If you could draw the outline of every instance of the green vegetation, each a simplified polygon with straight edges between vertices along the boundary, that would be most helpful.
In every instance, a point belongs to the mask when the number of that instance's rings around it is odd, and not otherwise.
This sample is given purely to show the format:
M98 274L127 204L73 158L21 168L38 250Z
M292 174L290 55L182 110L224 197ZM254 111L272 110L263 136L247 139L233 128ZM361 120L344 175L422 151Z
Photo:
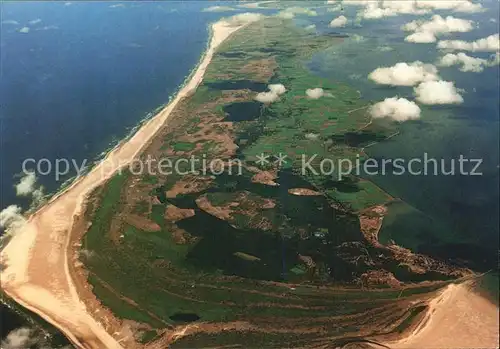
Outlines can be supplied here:
M222 47L220 52L244 52L248 54L235 60L240 65L244 65L258 58L266 57L262 52L267 52L269 57L275 57L278 67L275 71L270 82L283 84L288 91L278 101L262 107L262 114L257 120L246 122L239 127L240 140L249 138L251 129L260 129L261 133L251 144L242 146L242 153L248 161L255 160L259 154L286 154L288 162L287 166L301 172L303 157L307 160L314 157L313 168L320 173L320 163L325 158L336 166L344 159L348 159L355 163L358 158L361 164L364 158L362 149L355 147L353 143L361 144L385 138L395 131L391 125L371 124L369 115L366 111L368 105L360 99L357 91L345 85L312 74L305 65L306 60L315 52L330 47L336 39L312 35L283 21L265 21L266 35L260 37L259 41L250 41L243 38L250 35L262 29L256 25L237 33L232 41ZM363 181L353 184L354 189L343 193L342 188L330 190L330 178L339 178L338 169L334 168L331 176L319 176L312 173L314 183L334 201L341 202L357 210L387 202L388 196L371 182ZM207 72L207 82L216 83L209 77L220 75L220 71L229 71L233 80L249 77L239 75L231 65L232 60L225 59L224 64L216 61ZM324 96L318 99L312 99L306 96L306 89L323 88Z
M357 258L364 253L375 256L381 252L365 244L356 212L392 199L373 183L351 176L337 179L338 169L328 176L299 172L300 157L317 155L317 161L364 158L361 147L368 142L380 140L395 130L386 125L372 125L366 112L367 103L360 100L357 92L349 87L314 75L305 66L312 54L335 44L336 38L312 35L293 26L292 22L273 18L255 23L238 32L222 45L209 66L202 86L189 98L182 101L172 116L172 122L177 128L158 135L163 144L152 144L143 155L160 156L168 149L230 160L237 158L247 167L241 175L226 173L216 176L183 177L175 175L140 178L137 185L129 185L135 178L130 172L115 176L93 195L97 203L86 212L92 224L83 240L83 261L90 272L89 280L97 297L118 316L149 325L153 329L143 334L141 341L148 342L156 338L156 329L168 328L191 321L212 322L242 321L252 325L253 331L224 331L216 335L198 334L184 338L175 344L184 347L247 344L284 347L314 340L332 343L332 339L354 335L368 328L374 333L383 332L388 321L404 317L409 306L416 296L424 298L441 286L377 290L366 290L355 287L354 282L374 266ZM276 171L277 186L258 183L251 168L260 153L285 154L291 161L281 169L270 165L268 169ZM253 100L257 91L264 91L269 83L283 83L288 91L275 103L263 105ZM126 220L131 212L160 228L147 230ZM316 189L325 195L297 196L289 193L292 188ZM307 98L305 90L322 87L326 95L316 100ZM167 208L179 214L191 213L177 220L167 219ZM229 152L233 142L239 146L236 153ZM399 266L386 263L391 271ZM127 202L132 195L135 202Z
M142 336L140 342L143 343L147 343L153 341L158 335L156 331L154 330L149 330L151 331L146 331Z
M137 203L132 212L136 214L142 215L147 213L149 209L149 203L145 201L142 201Z
M162 323L157 321L144 313L145 312L140 311L134 306L122 299L117 294L113 292L108 288L103 286L102 282L96 277L91 275L90 275L88 280L93 286L93 292L99 295L99 298L103 305L111 309L115 310L116 314L119 318L128 319L134 320L138 322L143 323L153 324L159 327L163 325Z
M346 190L342 190L343 188L334 187L326 190L327 194L336 201L341 202L355 211L357 211L383 203L386 203L391 200L391 197L381 189L370 182L363 180L359 180L353 186L352 191Z
M409 313L400 324L396 327L395 332L403 333L411 324L413 324L416 317L424 312L427 308L425 305L421 305L413 308L409 311Z
M99 204L94 214L92 222L93 223L85 235L84 239L83 248L89 250L89 247L95 246L102 242L102 238L108 236L112 217L114 213L118 212L120 201L120 194L123 186L129 174L127 173L114 176L107 184L104 194L99 197Z
M262 348L285 347L291 347L303 344L307 344L312 340L317 338L316 334L310 335L270 333L265 333L245 331L233 331L229 330L214 334L198 334L184 338L173 344L171 348L188 348L209 347L234 346L235 344L242 347L249 347L249 343L251 343L251 347Z
M189 151L193 150L196 146L196 144L185 142L177 142L173 144L173 149L176 151Z

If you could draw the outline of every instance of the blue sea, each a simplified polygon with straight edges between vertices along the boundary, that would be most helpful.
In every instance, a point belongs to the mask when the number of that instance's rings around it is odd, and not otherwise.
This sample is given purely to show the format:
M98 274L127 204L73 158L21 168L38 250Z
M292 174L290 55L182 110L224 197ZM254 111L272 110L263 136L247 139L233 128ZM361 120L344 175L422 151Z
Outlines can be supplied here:
M196 65L207 44L209 23L244 10L229 12L202 12L204 8L218 4L202 1L134 2L76 2L2 2L1 51L0 112L1 128L0 146L2 154L0 210L11 204L29 205L29 200L17 197L13 184L20 179L16 177L22 170L22 163L27 159L48 159L53 165L56 159L73 159L80 165L84 159L89 164L122 139L143 119L152 116L151 112L168 101ZM48 193L56 191L64 181L77 174L73 168L69 173L56 181L53 174L38 177ZM42 174L47 170L48 162L43 160Z
M419 120L405 122L398 125L401 134L366 149L368 156L377 159L423 159L425 152L429 158L441 160L450 168L450 163L462 156L467 159L478 159L482 161L478 169L481 175L406 175L400 176L388 174L384 175L364 176L403 202L391 206L379 236L383 243L393 240L398 244L419 252L457 261L474 260L472 267L485 271L496 267L498 259L499 227L499 97L500 91L499 66L490 67L479 73L460 71L458 66L442 67L436 63L446 53L436 49L436 43L426 44L409 43L404 40L407 33L402 30L401 26L416 19L414 15L403 15L375 20L363 20L360 24L354 21L344 28L328 28L328 22L342 13L329 13L318 8L319 16L301 20L301 25L315 24L318 32L335 32L350 36L343 43L314 56L308 66L317 74L347 83L359 90L365 101L376 102L396 96L415 100L412 87L389 87L376 84L368 79L368 74L379 67L388 67L400 62L410 63L416 61L438 65L438 73L442 80L452 81L461 92L464 102L457 105L420 105L422 112ZM481 1L485 11L477 13L454 13L450 11L435 11L436 14L475 21L474 29L469 32L444 35L440 39L475 40L500 32L498 20L500 13L498 1ZM494 52L466 52L471 56L489 59ZM345 6L344 15L349 18L355 17L357 7ZM433 14L428 14L417 18L428 20Z

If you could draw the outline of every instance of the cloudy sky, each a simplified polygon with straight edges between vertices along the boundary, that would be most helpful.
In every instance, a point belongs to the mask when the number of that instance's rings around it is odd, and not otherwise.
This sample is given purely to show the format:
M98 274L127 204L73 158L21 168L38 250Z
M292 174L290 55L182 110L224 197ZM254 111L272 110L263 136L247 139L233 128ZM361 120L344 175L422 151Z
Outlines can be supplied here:
M326 27L349 35L351 41L362 43L366 39L357 33L358 29L373 23L385 24L392 29L396 27L404 41L410 44L418 45L429 52L428 59L402 60L392 64L381 64L366 75L350 74L356 79L366 78L371 84L396 88L393 96L387 96L376 103L370 110L374 118L386 117L401 122L422 117L421 106L446 105L460 105L469 97L467 91L454 81L441 77L441 69L453 69L457 72L471 74L497 69L499 61L498 11L489 9L488 2L465 0L418 0L414 1L382 0L326 0L322 8L312 8L294 6L279 11L276 15L283 18L310 21L304 28L313 31L325 31L320 24L312 21L319 15L328 14L329 18ZM281 93L271 90L256 95L256 100L266 103L273 103L279 101ZM310 98L321 98L325 92L312 85L305 93ZM380 52L394 52L394 47L387 45L380 48ZM491 31L480 30L485 20L490 24ZM411 88L410 92L399 88Z
M487 2L463 0L428 0L406 1L347 0L341 1L329 0L327 12L331 13L330 27L340 30L355 32L361 27L375 23L381 26L385 23L392 29L398 27L404 41L418 46L421 50L427 50L429 59L423 60L402 60L392 64L381 64L366 75L366 80L375 85L393 87L394 94L376 102L370 111L374 118L386 117L401 122L422 117L423 113L420 107L438 105L442 106L463 104L466 99L474 97L455 82L441 77L441 69L454 69L459 73L470 74L481 73L489 69L493 72L497 71L499 62L498 10L489 10ZM484 21L489 22L489 31L481 30L484 26ZM384 51L392 51L391 46L385 46ZM357 79L364 79L358 74L351 74Z

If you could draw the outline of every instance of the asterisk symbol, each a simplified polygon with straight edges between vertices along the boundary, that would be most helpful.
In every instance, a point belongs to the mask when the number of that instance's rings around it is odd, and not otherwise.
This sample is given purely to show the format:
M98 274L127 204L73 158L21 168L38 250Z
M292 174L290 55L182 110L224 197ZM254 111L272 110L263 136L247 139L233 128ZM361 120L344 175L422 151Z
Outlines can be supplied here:
M264 153L261 153L259 157L259 155L256 156L258 160L257 159L256 164L261 165L259 166L264 166L268 164L269 162L268 157L269 159L269 155L265 155Z
M275 164L276 164L280 167L287 163L286 159L287 157L287 155L285 154L279 153L278 157L277 155L277 160L275 160Z

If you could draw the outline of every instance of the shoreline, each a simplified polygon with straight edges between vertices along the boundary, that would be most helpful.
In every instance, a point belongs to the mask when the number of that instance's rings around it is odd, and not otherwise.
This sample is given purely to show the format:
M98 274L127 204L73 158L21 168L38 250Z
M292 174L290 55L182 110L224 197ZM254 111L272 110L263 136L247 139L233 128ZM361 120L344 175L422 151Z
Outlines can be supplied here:
M199 60L195 67L190 72L186 77L182 84L169 96L169 101L165 104L163 106L160 111L155 114L151 117L147 117L139 120L137 126L133 127L127 135L114 146L110 146L102 153L105 153L101 160L95 161L92 167L82 176L76 176L70 179L70 181L65 187L65 183L62 183L61 187L41 206L32 212L28 212L28 219L37 214L61 196L67 191L71 190L71 188L105 162L110 154L116 151L133 138L140 129L146 126L173 104L176 104L191 91L186 91L184 96L178 100L177 99L179 95L191 81L205 59L207 53L210 49L212 43L212 39L214 35L214 25L225 21L222 19L209 25L207 45L203 51ZM171 112L174 108L168 111Z
M486 298L474 291L470 280L457 284L452 283L440 291L438 295L429 302L427 310L423 318L410 333L394 341L387 341L382 344L393 349L410 349L419 347L432 349L447 348L497 348L499 344L498 331L499 325L498 308Z
M98 315L84 302L87 298L82 290L91 291L86 284L80 286L74 272L80 269L74 264L76 260L75 245L79 240L75 227L84 213L89 193L110 178L121 167L109 168L109 176L99 175L99 168L106 167L107 157L118 156L122 153L129 154L125 148L131 145L135 150L132 159L139 154L168 122L170 114L185 97L189 97L203 79L204 74L203 63L207 68L217 45L213 44L216 34L212 27L218 23L209 26L210 34L206 49L201 56L199 62L191 71L184 82L169 99L169 103L163 106L161 110L153 116L142 120L134 131L109 150L104 159L96 163L87 173L60 190L43 206L30 217L28 222L30 230L33 246L27 246L32 255L25 256L28 260L24 270L18 273L19 279L12 278L12 287L18 298L13 297L6 289L8 295L24 307L33 311L60 329L76 347L94 348L107 347L111 342L113 348L131 347L123 343L128 339L123 332L117 335L101 324L101 320L107 320L102 311ZM406 348L410 340L414 348L422 344L422 334L435 336L439 332L442 338L447 327L443 328L441 321L457 300L472 300L464 285L447 288L437 297L431 301L432 306L426 314L425 320L416 324L416 328L400 341L389 343L397 348ZM54 303L41 310L26 302L26 296L32 300L37 297L63 303L63 310L57 309ZM146 128L152 132L146 132L143 144L134 142L136 135ZM36 280L38 274L48 273L49 277L30 285L32 276ZM61 281L67 285L53 286L52 273L61 273L55 283ZM56 207L65 200L70 203L70 209ZM492 308L480 302L482 310L487 309L488 314L492 314ZM48 263L53 263L54 272L42 268ZM244 25L228 33L219 44ZM17 261L23 258L15 255L15 248L11 248L11 252ZM157 117L158 128L151 127ZM80 326L88 328L88 332L80 331ZM188 88L197 77L194 88ZM482 312L468 312L474 316ZM80 190L80 186L85 186L86 192ZM13 240L24 238L14 235ZM4 280L4 270L1 274L2 283ZM56 289L55 294L45 294ZM90 178L99 178L93 183ZM73 312L65 312L66 307ZM65 294L71 296L64 300ZM61 216L68 219L63 222ZM63 287L62 291L56 287ZM46 235L39 238L42 233ZM41 266L36 265L41 261ZM65 293L61 296L58 292ZM46 245L49 249L46 253Z
M30 216L24 225L15 233L0 253L2 260L6 265L0 275L3 290L14 301L45 319L60 330L78 348L123 348L119 342L127 338L116 339L104 329L101 321L88 312L84 303L80 298L68 265L74 261L68 261L71 237L75 221L83 212L88 195L136 157L167 122L170 115L180 101L194 92L202 81L206 70L218 46L232 34L251 22L232 26L230 22L222 19L210 25L208 45L200 59L176 94L161 111L141 125L134 134L126 138L107 153L105 157L85 175L75 179L73 183L54 195L51 199ZM25 255L18 252L26 251Z
M210 48L213 35L213 26L219 22L222 22L224 19L208 24L208 38L206 47L202 52L200 58L197 63L185 78L182 84L178 86L174 92L168 97L168 102L161 105L154 110L160 110L151 116L139 120L137 125L132 128L129 133L124 136L117 144L108 146L106 150L97 155L92 164L93 164L83 176L75 176L71 178L66 182L62 183L60 188L50 196L44 204L37 208L32 212L28 211L28 218L32 215L36 214L72 187L80 180L85 177L103 162L104 162L110 153L118 150L121 146L129 141L142 127L146 125L160 114L175 101L177 97L194 76L202 62L203 62L207 53Z

